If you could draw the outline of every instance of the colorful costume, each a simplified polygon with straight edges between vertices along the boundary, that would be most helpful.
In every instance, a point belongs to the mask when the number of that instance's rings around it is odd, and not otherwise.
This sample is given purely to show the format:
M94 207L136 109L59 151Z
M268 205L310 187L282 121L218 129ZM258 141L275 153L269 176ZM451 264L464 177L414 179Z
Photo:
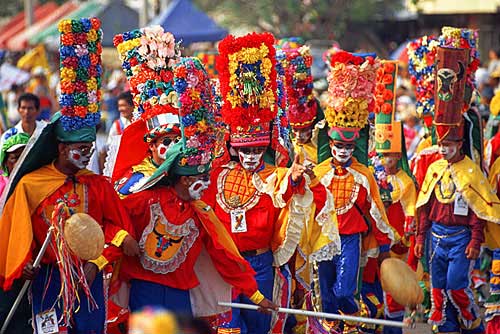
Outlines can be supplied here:
M431 248L429 259L432 289L431 294L433 307L428 322L437 326L439 333L457 332L466 333L482 333L484 329L470 289L470 272L475 261L466 258L466 248L479 249L484 239L483 227L486 220L499 222L500 202L492 192L479 167L468 157L457 151L457 161L451 163L441 158L429 166L419 194L416 206L418 210L417 244L422 246L430 229ZM437 84L435 106L435 124L438 140L459 141L464 138L464 123L462 113L468 107L464 102L465 80L465 70L469 61L467 49L439 48L437 52L438 62L436 80Z
M124 197L136 191L155 171L162 161L155 161L148 147L150 143L164 137L175 139L180 136L178 110L178 98L174 90L174 76L172 70L180 55L180 49L172 34L164 31L160 26L153 26L116 35L113 40L122 61L122 67L130 84L130 90L134 98L135 109L133 115L132 124L125 129L121 137L115 163L112 170L112 180L119 195ZM160 144L158 153L164 160L168 145Z
M400 236L389 225L375 179L371 171L354 157L354 143L360 136L360 130L368 123L368 113L373 108L376 71L379 63L370 55L365 57L339 50L331 59L332 69L328 77L329 85L329 104L325 112L326 119L330 128L329 133L333 158L325 160L314 168L316 179L323 187L314 187L314 199L316 210L315 227L308 231L308 235L301 243L301 249L308 257L316 271L312 292L318 301L313 307L324 312L355 315L361 312L356 296L362 256L377 257L380 252L388 252L391 242L396 242ZM313 333L326 333L339 327L336 323L311 319L308 326ZM344 326L345 333L356 330L354 325L350 323ZM341 142L342 161L337 152L336 144ZM348 149L345 145L352 145ZM369 236L363 237L368 232Z
M264 296L284 306L288 305L288 292L279 288L288 285L289 272L272 269L285 265L293 254L300 237L303 224L309 213L312 198L311 193L302 189L304 180L297 184L292 184L289 171L284 168L279 168L263 163L262 153L256 162L255 170L249 171L240 162L232 161L212 171L210 188L205 192L204 198L214 209L216 214L230 233L239 251L255 270L257 283ZM270 122L276 117L277 104L274 38L270 33L252 34L239 38L229 36L219 44L220 56L218 66L221 93L224 103L222 110L223 121L229 126L231 150L259 147L263 150L272 147ZM271 327L271 315L262 314L257 312L234 309L232 313L232 320L218 331L222 333L267 333ZM276 330L281 331L285 319L280 318L276 320ZM237 295L234 301L247 301L244 295Z
M130 195L124 199L124 203L135 222L136 233L140 236L139 245L142 251L140 257L125 257L120 275L131 283L130 307L133 312L147 305L158 305L177 312L191 314L198 316L212 316L226 310L216 304L222 300L230 300L232 285L237 291L241 291L258 304L263 298L253 277L254 272L239 254L230 237L210 207L200 200L190 199L182 199L174 187L176 181L169 181L168 185L156 185L167 173L169 177L194 176L208 173L215 139L211 106L211 90L207 73L198 58L182 58L175 68L175 88L181 102L179 111L183 136L181 141L170 148L166 160L147 181L138 193Z
M104 231L105 240L108 246L99 257L91 261L100 269L119 258L122 252L120 246L132 230L130 221L113 188L105 178L82 168L75 175L66 175L56 168L53 161L58 157L58 144L89 143L95 141L97 124L100 118L98 94L101 70L100 64L101 38L100 21L96 18L73 20L63 20L58 24L61 35L61 80L62 94L60 103L62 107L61 113L57 113L29 149L28 153L13 176L12 187L1 218L0 229L1 250L0 254L0 282L7 291L15 279L21 276L24 266L32 259L43 243L50 227L54 230L51 243L43 257L41 267L34 280L31 288L34 320L44 312L56 311L60 333L77 333L83 332L104 333L106 308L104 300L103 275L99 273L90 287L84 279L83 266L86 262L69 251L66 238L62 230L65 219L74 213L86 213L95 219ZM79 36L81 43L75 48L72 34ZM71 94L77 88L80 92ZM88 51L81 55L82 50Z
M383 61L377 73L377 85L375 94L377 102L375 113L375 149L378 156L372 157L374 168L375 176L381 192L387 190L387 197L382 193L382 199L386 204L386 213L390 224L401 236L405 236L411 228L415 214L416 188L413 180L408 173L409 168L406 155L401 121L395 121L395 93L397 73L397 61ZM402 321L404 314L405 308L394 301L389 293L384 294L385 315L387 319ZM380 159L385 159L385 154L399 154L399 161L396 169L390 172L384 166L380 166ZM408 240L403 239L403 243L392 249L392 256L404 258L407 253ZM379 276L375 275L366 275L363 285L369 286L373 284L379 284ZM384 333L402 333L402 329L391 327L384 327ZM374 308L369 296L363 295L364 299L370 308ZM364 274L370 274L366 268ZM371 276L374 280L370 280L368 276ZM394 155L391 159L397 159ZM375 260L370 258L369 262Z

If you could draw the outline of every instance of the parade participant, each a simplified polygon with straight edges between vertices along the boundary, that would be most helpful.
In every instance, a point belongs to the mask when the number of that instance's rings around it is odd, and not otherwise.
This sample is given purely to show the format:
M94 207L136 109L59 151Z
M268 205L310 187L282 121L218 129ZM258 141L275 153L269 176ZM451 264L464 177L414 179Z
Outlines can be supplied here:
M29 135L24 133L18 133L8 138L5 142L0 152L0 165L4 175L0 175L0 197L7 183L9 175L11 174L15 166L29 139ZM15 314L10 326L7 328L11 331L18 333L32 333L32 328L28 321L31 317L31 312L27 296L24 297L18 310ZM9 291L0 290L0 324L3 325L8 313L21 289L22 280L14 280L12 289Z
M375 109L375 148L377 156L373 157L376 177L386 209L389 224L403 237L402 244L395 245L391 248L392 256L405 259L408 249L408 240L406 236L413 231L413 222L415 214L416 188L413 180L409 174L409 168L405 150L403 131L401 121L395 121L395 106L396 98L395 94L397 74L397 61L383 61L377 73L377 84L375 94L377 102ZM386 319L402 321L404 316L405 308L394 301L389 293L385 293L383 301ZM377 263L370 263L374 259L370 259L363 273L363 288L380 284L380 279ZM373 315L378 311L372 301L375 294L368 289L369 293L363 294L364 301L369 307ZM402 328L384 327L383 332L387 333L402 334ZM387 189L387 197L382 192ZM377 165L381 165L383 169L379 169ZM374 295L369 296L370 292Z
M415 253L416 257L422 257L427 231L431 231L431 240L429 260L432 290L431 295L433 305L428 322L437 326L438 333L484 333L484 328L470 289L470 275L472 267L479 254L480 246L484 239L483 227L486 220L499 222L500 203L497 197L493 194L478 165L463 153L464 142L470 147L469 136L464 137L464 119L461 113L469 107L464 101L465 85L465 72L469 59L469 50L439 47L437 53L435 108L435 125L441 159L431 164L428 169L417 199L418 220Z
M109 132L108 137L119 135L123 134L124 129L131 124L134 108L133 97L129 90L120 94L117 99L118 109L120 113L120 117L114 121L112 126Z
M9 194L0 223L0 282L4 290L9 290L14 280L20 277L33 281L31 290L33 314L33 325L37 333L44 333L48 331L64 333L104 333L105 323L105 299L101 269L121 256L122 252L129 255L138 254L139 249L133 237L131 223L118 197L112 187L104 177L93 174L85 168L89 161L96 136L96 126L100 120L98 92L101 72L101 38L100 21L96 18L74 20L63 20L58 23L61 34L61 110L43 130L23 160L13 178ZM60 228L64 220L74 213L88 213L104 231L105 240L108 246L100 256L90 261L81 260L68 249L66 236ZM33 268L33 259L48 235L51 244L43 255L41 268Z
M305 179L301 177L306 168L295 163L288 169L275 167L264 162L264 153L272 146L271 121L276 118L277 104L274 38L270 33L258 34L254 33L238 38L229 35L219 45L218 67L221 93L224 103L222 110L223 121L230 128L229 143L232 160L212 171L210 188L205 192L204 198L214 211L231 235L239 251L255 271L259 289L267 299L272 299L274 285L275 293L282 297L274 299L276 303L287 306L287 293L282 292L281 280L286 275L275 269L287 263L294 252L301 235L302 226L309 215L312 197L309 191L304 189ZM252 311L233 309L231 321L220 329L219 333L267 333L271 326L271 315L262 314ZM239 294L233 301L240 302L248 302L248 297ZM277 323L281 326L285 323L280 319Z
M157 305L179 313L193 314L197 316L212 316L222 311L217 305L218 300L230 298L230 286L242 292L254 302L266 308L274 308L273 304L259 292L251 268L239 254L229 235L210 207L199 199L209 183L209 172L215 141L211 100L211 89L206 71L198 58L182 58L175 68L175 87L180 103L179 113L181 122L182 140L170 148L166 160L148 180L138 193L130 195L123 201L135 225L135 229L140 238L141 255L137 257L126 257L122 267L122 276L131 283L130 308L134 312L148 305Z
M300 163L314 166L326 159L330 157L330 150L328 144L328 137L323 113L319 104L313 93L313 79L311 74L311 70L313 59L309 47L305 45L300 45L285 43L280 47L286 56L281 62L285 70L287 100L288 102L288 114L293 134L293 143L295 152L300 158Z
M309 257L318 269L312 292L318 304L309 306L327 313L340 313L351 315L359 315L361 310L356 298L360 270L362 234L372 231L371 235L366 237L367 255L382 260L388 257L390 244L397 241L398 235L389 225L375 179L371 171L353 157L355 146L354 141L358 139L360 130L367 124L369 111L374 105L374 90L378 62L370 55L365 57L340 50L331 57L332 69L328 77L329 85L329 103L325 113L329 127L330 147L333 158L324 161L313 169L317 181L324 186L323 190L318 187L314 188L314 201L316 205L316 221L322 233L307 242L314 247ZM318 333L326 333L343 329L345 334L358 331L354 323L340 324L336 322L324 320L320 322L309 318L309 327ZM334 216L338 217L338 227L335 221Z
M112 181L118 194L122 197L126 196L138 189L165 159L168 148L180 139L179 120L177 107L178 99L173 86L173 78L172 67L180 56L180 49L172 34L164 31L160 26L152 26L114 36L114 44L118 51L130 88L136 110L131 125L127 127L121 137L116 159L112 167ZM160 58L154 58L158 47L164 52Z
M492 259L490 277L490 296L485 303L485 322L487 323L486 334L500 333L500 226L496 224L487 224L485 231L486 244L492 251ZM498 158L492 165L489 176L489 180L491 187L496 191L497 197L500 193L500 158Z
M42 128L42 122L36 120L40 113L40 101L38 97L30 93L25 93L20 95L18 99L18 113L20 114L21 120L13 127L5 131L2 135L0 139L0 147L9 137L18 133L26 133L31 136L37 128Z

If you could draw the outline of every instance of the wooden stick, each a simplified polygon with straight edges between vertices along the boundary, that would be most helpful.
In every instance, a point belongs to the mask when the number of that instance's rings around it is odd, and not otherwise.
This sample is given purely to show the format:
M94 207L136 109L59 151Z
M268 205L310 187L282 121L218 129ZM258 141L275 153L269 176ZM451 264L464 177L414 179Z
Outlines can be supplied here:
M407 323L380 319L374 319L370 318L353 316L336 314L330 313L309 311L305 310L297 309L282 308L280 307L277 312L299 315L308 316L338 320L350 321L378 325L394 327L405 328L409 327ZM240 303L236 303L218 302L219 305L228 307L245 309L252 310L258 310L260 306Z
M9 312L1 329L0 334L5 334L8 326L14 315L22 299L32 281L27 280L22 287L12 307ZM33 268L37 268L39 266L48 246L50 243L52 235L53 227L49 227L46 238L33 264Z

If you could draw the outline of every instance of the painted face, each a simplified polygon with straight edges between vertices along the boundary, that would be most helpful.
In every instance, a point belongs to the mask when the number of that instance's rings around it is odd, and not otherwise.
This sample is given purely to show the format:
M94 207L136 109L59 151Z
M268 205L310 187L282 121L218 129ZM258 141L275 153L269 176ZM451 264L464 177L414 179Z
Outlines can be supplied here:
M392 169L396 168L400 158L398 155L394 155L384 154L383 163L384 161L384 167L387 169Z
M300 128L294 128L293 131L294 137L295 137L298 144L305 144L310 141L312 134L312 127L307 127L309 128L298 129Z
M248 171L252 172L256 170L261 164L263 155L267 147L243 147L238 149L238 154L239 160L243 168Z
M204 175L202 175L202 178L198 178L190 185L188 189L190 198L194 200L198 200L201 199L204 190L208 188L210 184L210 180L208 174Z
M338 141L333 141L333 144L331 144L331 152L334 159L340 163L343 164L347 163L351 158L353 154L355 147L354 143L346 143Z
M168 149L173 145L178 142L178 138L173 139L168 137L165 137L158 145L157 143L156 149L158 154L158 158L162 160L165 160Z
M76 167L80 169L84 169L88 164L92 155L93 151L93 146L88 144L84 145L82 145L75 147L70 148L68 154L68 160Z
M439 143L438 142L439 152L443 159L448 160L448 161L452 159L458 154L459 150L460 143L458 142L448 141L444 141Z

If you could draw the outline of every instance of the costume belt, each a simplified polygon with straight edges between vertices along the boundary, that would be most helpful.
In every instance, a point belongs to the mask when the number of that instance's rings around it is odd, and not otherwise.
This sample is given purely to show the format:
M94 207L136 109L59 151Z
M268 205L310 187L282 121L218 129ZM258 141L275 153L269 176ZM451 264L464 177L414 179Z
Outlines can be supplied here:
M461 230L451 234L448 234L440 235L434 232L431 232L433 236L439 239L441 239L453 237L461 234L468 231L465 227L464 229Z
M240 251L240 253L243 257L247 257L260 255L269 251L270 251L270 248L268 247L264 247L266 248L262 248L254 250Z

